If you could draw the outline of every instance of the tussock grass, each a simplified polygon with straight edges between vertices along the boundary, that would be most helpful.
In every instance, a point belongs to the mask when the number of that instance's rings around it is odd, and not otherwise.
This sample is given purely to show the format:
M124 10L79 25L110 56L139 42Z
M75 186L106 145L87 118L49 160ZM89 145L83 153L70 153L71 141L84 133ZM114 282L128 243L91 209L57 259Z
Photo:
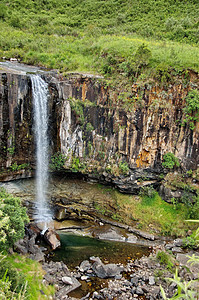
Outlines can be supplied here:
M46 286L42 283L44 272L41 265L39 263L25 257L26 256L21 256L17 254L12 254L14 255L8 255L2 263L6 261L10 262L13 268L16 268L19 273L24 275L25 279L27 282L27 299L32 300L38 299L40 300L48 298L49 296L53 296L55 290L53 286ZM41 289L44 293L44 296L41 292Z

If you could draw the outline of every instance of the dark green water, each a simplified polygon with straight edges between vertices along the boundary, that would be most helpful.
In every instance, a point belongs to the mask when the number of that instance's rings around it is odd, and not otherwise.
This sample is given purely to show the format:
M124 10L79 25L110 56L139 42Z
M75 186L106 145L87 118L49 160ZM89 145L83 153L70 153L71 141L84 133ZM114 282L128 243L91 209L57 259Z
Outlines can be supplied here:
M54 254L53 261L63 261L68 267L72 269L83 261L89 259L90 256L96 256L100 257L103 262L116 263L122 263L126 264L128 260L133 259L139 258L144 255L149 255L149 248L145 246L129 244L130 243L116 242L108 241L104 241L92 238L72 234L68 234L60 234L61 242L61 249L56 250Z

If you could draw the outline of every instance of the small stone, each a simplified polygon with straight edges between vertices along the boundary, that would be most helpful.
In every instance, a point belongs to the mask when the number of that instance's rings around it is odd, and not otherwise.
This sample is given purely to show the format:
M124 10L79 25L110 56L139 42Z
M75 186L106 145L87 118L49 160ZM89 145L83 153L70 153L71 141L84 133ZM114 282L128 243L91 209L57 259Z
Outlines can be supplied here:
M90 269L91 267L91 263L87 260L84 261L80 264L79 269L80 272L84 272Z
M181 248L179 247L173 247L172 250L172 252L178 253L182 253L183 252Z
M116 280L120 280L122 277L121 273L120 275L116 275L115 278Z
M144 294L143 290L139 287L137 287L136 292L137 295L143 295ZM135 295L134 296L135 298Z
M149 285L154 285L155 283L155 281L154 276L149 276Z
M72 281L71 277L65 276L63 277L62 278L62 282L69 285L73 285L73 281Z
M131 277L131 283L135 286L139 285L138 284L138 278L137 277L133 277L132 279Z
M83 275L82 277L81 275L81 280L84 281L88 279L89 277L85 275Z

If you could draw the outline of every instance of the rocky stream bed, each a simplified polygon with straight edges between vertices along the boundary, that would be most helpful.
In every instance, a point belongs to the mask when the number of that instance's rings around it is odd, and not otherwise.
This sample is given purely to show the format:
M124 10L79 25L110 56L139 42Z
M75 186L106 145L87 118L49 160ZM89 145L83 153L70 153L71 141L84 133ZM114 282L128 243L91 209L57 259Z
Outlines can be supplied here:
M122 263L109 263L107 260L103 261L98 257L93 256L77 265L73 269L69 269L67 265L61 261L56 262L48 259L46 253L47 248L38 246L38 243L41 239L41 232L36 225L30 224L26 229L26 236L15 245L15 250L27 255L31 258L41 262L45 273L43 280L46 285L54 285L56 289L54 299L61 300L67 299L71 300L80 299L106 299L111 300L118 299L162 299L160 284L163 288L168 298L173 296L177 289L177 285L173 282L169 282L164 278L173 278L175 269L178 268L178 274L184 281L189 282L194 279L198 279L198 273L199 265L191 265L188 261L188 256L192 256L193 252L185 253L182 247L182 239L177 239L169 242L162 242L158 241L154 242L155 245L150 247L150 253L139 258L135 259L129 257L126 264ZM42 238L53 248L59 247L60 245L58 236L52 230L48 230ZM169 266L157 259L157 253L168 253L169 250L172 266ZM195 284L195 299L197 299L199 288L198 281ZM199 255L196 251L194 255Z

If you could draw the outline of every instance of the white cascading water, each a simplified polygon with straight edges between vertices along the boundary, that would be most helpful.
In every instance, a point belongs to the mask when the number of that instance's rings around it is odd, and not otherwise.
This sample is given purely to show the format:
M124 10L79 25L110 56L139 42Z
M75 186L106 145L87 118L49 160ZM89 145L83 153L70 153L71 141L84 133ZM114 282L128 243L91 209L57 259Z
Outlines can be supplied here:
M51 213L49 208L47 199L48 177L48 137L47 133L48 127L48 86L46 82L38 75L31 75L32 88L33 100L34 122L34 132L36 144L36 205L36 221L43 223L43 230L47 229L52 219Z

